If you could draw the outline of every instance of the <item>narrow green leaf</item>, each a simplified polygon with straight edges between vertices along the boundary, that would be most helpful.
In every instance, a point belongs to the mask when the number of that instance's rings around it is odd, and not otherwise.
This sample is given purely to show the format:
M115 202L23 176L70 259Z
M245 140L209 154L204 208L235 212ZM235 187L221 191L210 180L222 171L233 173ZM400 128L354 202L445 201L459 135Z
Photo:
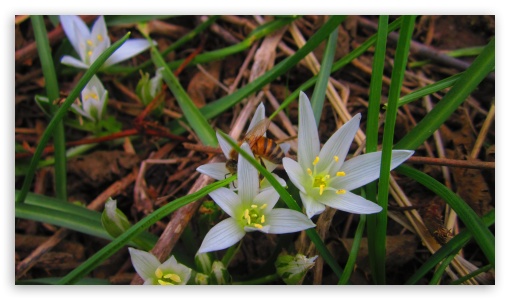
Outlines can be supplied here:
M378 199L377 203L382 207L382 211L376 215L377 226L374 245L375 247L376 264L374 278L377 284L385 284L386 278L385 274L386 256L387 213L388 204L390 169L393 144L393 139L397 113L397 102L400 96L401 89L405 72L415 20L416 16L404 16L403 19L396 50L388 98L388 107L384 127L382 147L380 175L378 186Z
M452 191L436 180L428 175L413 168L403 165L401 165L394 170L411 178L412 178L432 191L442 198L449 205L450 205L464 224L472 234L475 240L491 264L495 267L495 237L485 226L481 220L471 208L467 204L467 203Z
M38 162L49 139L52 135L56 127L61 121L71 105L88 82L104 63L129 37L130 33L127 33L123 38L119 40L111 46L103 53L95 61L85 73L71 92L54 116L48 125L41 138L34 154L32 157L28 171L22 186L21 190L16 199L16 202L23 202L27 194L33 179Z
M131 239L147 229L151 226L177 209L185 205L204 197L211 192L234 181L238 176L232 176L224 180L213 183L192 194L187 195L171 202L158 209L134 225L129 229L106 246L97 252L91 257L60 280L57 284L73 284L86 275L102 263L102 262L115 253L128 243Z
M52 115L54 115L58 109L57 105L53 103L60 96L57 78L55 68L47 35L46 27L44 21L43 16L39 15L32 15L31 19L39 57L45 81L46 93L49 100ZM67 199L67 173L64 125L61 120L56 126L53 134L55 163L55 191L58 199Z
M469 95L478 85L495 67L495 39L492 39L484 49L480 55L476 58L468 69L462 73L462 75L453 86L449 92L437 104L415 127L395 145L395 149L405 149L414 150L419 146L438 129L465 100Z
M165 81L175 97L184 115L192 129L193 129L203 144L207 146L217 146L217 141L215 132L209 123L195 105L176 77L174 75L153 43L151 46L151 54L153 62L157 68L163 68L162 74Z
M379 18L377 35L376 36L374 58L372 69L372 73L369 91L369 103L367 115L366 136L366 152L368 153L377 151L379 132L379 110L381 99L385 59L386 57L386 47L388 32L388 24L389 16L380 16ZM375 239L377 230L377 214L367 215L367 241L370 265L372 270L376 270L377 262ZM369 200L376 202L377 196L377 180L366 185L366 195Z
M230 145L234 149L256 168L268 181L275 189L277 191L281 198L289 208L301 212L302 210L286 189L282 186L280 184L269 171L262 166L255 158L249 155L243 150L242 150L238 144L231 140L228 135L220 131L218 131ZM306 230L307 235L314 244L326 263L327 263L339 278L342 276L342 270L321 239L314 228L311 228Z
M456 280L451 282L450 285L457 285L462 283L480 274L488 271L494 268L493 267L491 264L484 266L471 273Z
M327 43L320 69L318 76L317 82L312 96L310 100L317 127L320 121L327 88L334 58L336 48L337 44L338 32L338 26L330 35Z

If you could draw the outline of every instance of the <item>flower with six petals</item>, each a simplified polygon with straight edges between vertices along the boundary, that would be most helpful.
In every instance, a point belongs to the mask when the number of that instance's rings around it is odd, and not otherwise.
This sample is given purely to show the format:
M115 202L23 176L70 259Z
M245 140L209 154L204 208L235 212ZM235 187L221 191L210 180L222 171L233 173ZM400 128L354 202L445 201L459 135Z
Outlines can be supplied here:
M283 158L283 165L290 179L299 190L301 198L307 214L310 218L324 211L326 205L336 209L352 213L363 214L370 214L379 212L383 209L378 205L355 194L350 191L373 181L379 178L381 159L381 152L375 152L361 155L344 162L355 134L359 127L361 115L357 114L334 133L321 149L315 120L310 103L306 95L301 91L299 102L298 147L297 162L289 158ZM395 168L411 156L415 151L403 150L392 150L391 169Z
M303 213L289 209L277 208L273 208L278 200L279 195L273 187L259 190L259 176L257 170L245 159L240 154L238 164L238 193L236 194L233 190L226 188L220 188L210 193L210 196L230 217L220 222L216 225L206 234L198 253L202 253L224 249L229 247L240 241L247 232L260 231L265 233L276 234L291 233L307 229L316 226ZM254 156L248 144L244 143L240 147L251 156Z

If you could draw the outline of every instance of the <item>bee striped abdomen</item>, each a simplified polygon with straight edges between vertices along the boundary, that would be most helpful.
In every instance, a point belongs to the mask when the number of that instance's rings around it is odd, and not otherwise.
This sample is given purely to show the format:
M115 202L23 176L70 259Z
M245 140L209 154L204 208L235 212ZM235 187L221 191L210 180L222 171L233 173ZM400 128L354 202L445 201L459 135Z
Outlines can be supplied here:
M252 147L255 155L262 157L276 164L281 164L284 154L282 150L278 144L274 140L262 137L257 140L255 147Z

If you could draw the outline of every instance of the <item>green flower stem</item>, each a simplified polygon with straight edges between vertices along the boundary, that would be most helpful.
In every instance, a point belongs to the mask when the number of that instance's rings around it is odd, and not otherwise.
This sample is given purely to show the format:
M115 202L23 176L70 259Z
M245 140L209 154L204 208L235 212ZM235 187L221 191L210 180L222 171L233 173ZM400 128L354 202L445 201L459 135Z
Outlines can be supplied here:
M429 285L438 285L444 273L444 272L456 255L456 253L451 253L444 259L434 273L434 274L430 281L429 280Z
M71 284L75 283L81 278L85 276L109 257L118 251L130 241L131 239L147 229L155 223L181 207L204 197L214 190L226 185L235 180L238 176L231 176L224 180L218 181L207 186L192 194L187 195L171 202L158 209L134 225L129 229L106 246L97 252L91 257L60 280L57 284Z
M344 271L338 282L339 285L343 285L348 284L349 279L355 266L357 257L361 243L365 226L366 220L367 215L360 215L360 219L355 234L351 250L349 256L348 260L345 266Z
M43 16L39 15L32 15L31 19L38 52L45 81L46 87L46 93L50 104L51 112L54 116L59 107L53 102L60 96L56 73L47 34L46 27L44 21ZM62 121L59 121L56 125L53 135L54 144L55 168L55 191L58 198L64 201L67 197L67 171L65 150L65 140L64 125Z
M223 132L218 131L230 145L234 149L256 168L268 181L273 186L287 206L291 209L302 212L302 210L286 189L276 180L272 174L268 171L253 157L249 155L243 150ZM330 266L334 273L340 278L342 275L342 270L323 242L314 228L311 228L306 230L307 235L314 244L326 263Z
M383 76L386 53L386 47L388 32L388 24L389 16L380 16L379 21L378 30L376 36L374 58L369 92L369 103L367 115L366 136L366 152L368 153L377 151L379 132L379 109L381 100L383 80ZM377 259L375 252L376 247L375 242L375 238L377 230L377 214L367 215L367 241L369 252L369 261L372 270L375 270ZM377 180L366 185L366 193L367 199L376 202L377 196Z
M405 72L416 16L404 16L403 19L398 42L396 50L388 98L388 107L385 120L382 147L380 174L378 188L378 199L377 203L382 207L382 211L376 215L376 226L377 226L374 244L375 258L376 265L374 271L374 278L377 284L385 284L386 279L385 275L386 255L387 213L390 175L390 169L393 144L393 139L397 113L397 102L399 98Z
M461 220L472 234L475 240L491 264L495 266L495 237L485 226L481 219L476 214L467 204L467 203L452 191L436 180L428 175L413 168L403 165L401 165L394 170L413 179L420 183L432 191L445 200L446 203L451 206Z
M395 149L405 149L414 150L419 146L439 128L462 103L466 100L469 95L478 85L495 67L495 39L492 39L477 58L473 62L467 70L463 72L461 76L450 90L422 120L395 145Z
M64 116L71 105L79 95L79 94L88 82L110 56L129 38L130 33L127 33L124 37L108 48L105 52L101 54L86 72L66 99L49 123L41 138L34 154L32 157L28 171L22 186L21 190L16 199L16 202L23 202L27 194L33 179L38 162L49 139L53 134L56 126L61 122Z

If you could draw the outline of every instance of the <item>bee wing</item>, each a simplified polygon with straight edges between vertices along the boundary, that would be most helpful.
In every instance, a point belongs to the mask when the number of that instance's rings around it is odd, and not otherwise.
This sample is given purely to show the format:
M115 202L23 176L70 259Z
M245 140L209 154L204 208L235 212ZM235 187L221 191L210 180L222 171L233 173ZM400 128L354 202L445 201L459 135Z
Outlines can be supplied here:
M265 118L256 124L251 130L247 132L244 138L244 140L249 142L251 145L250 141L254 141L253 142L257 140L265 134L271 122L271 120L267 118Z

